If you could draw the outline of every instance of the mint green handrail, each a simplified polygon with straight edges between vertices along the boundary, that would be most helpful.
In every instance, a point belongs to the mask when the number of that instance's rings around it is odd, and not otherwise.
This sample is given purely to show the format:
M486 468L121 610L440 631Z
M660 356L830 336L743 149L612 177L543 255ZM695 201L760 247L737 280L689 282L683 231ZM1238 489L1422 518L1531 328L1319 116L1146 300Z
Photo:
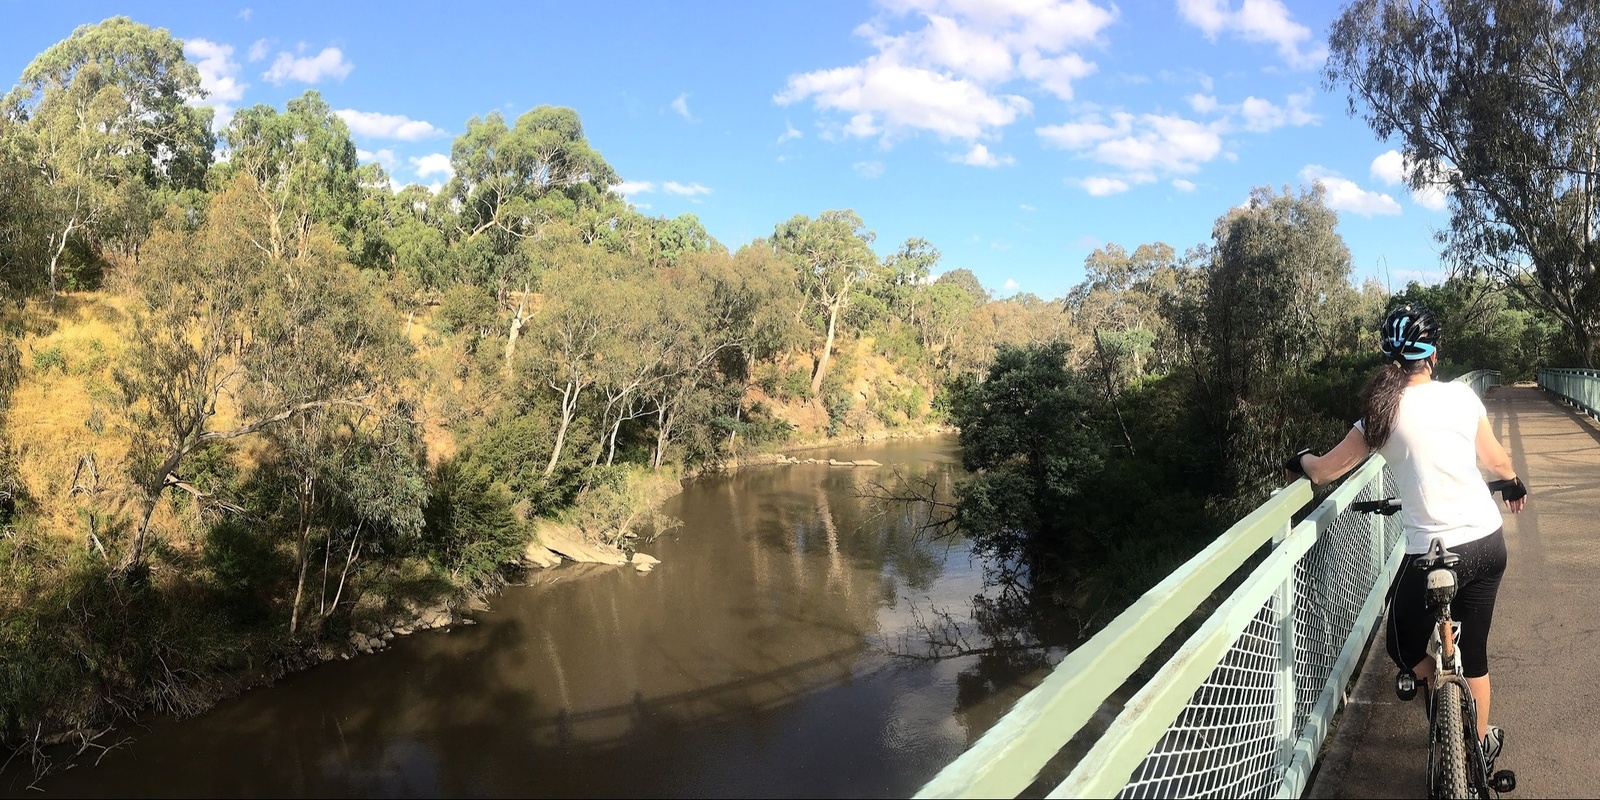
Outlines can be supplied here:
M1280 543L1136 696L1126 703L1115 721L1051 797L1115 796L1201 683L1217 666L1240 631L1273 593L1292 608L1295 564L1362 492L1383 496L1384 460L1375 454L1291 531L1292 517L1312 499L1312 487L1304 478L1281 490L1135 602L1091 640L1069 654L1041 684L1018 701L1000 721L917 793L917 797L1014 797L1033 783L1042 767L1072 738L1150 654L1262 545L1271 540ZM1342 697L1341 692L1381 608L1383 587L1399 562L1404 546L1382 519L1373 516L1371 558L1376 577L1310 714L1297 716L1291 695L1293 675L1278 694L1285 695L1283 728L1290 728L1304 717L1302 730L1287 739L1277 794L1293 797L1302 788ZM1498 382L1499 372L1477 371L1459 378L1481 395ZM1292 668L1293 627L1284 633Z
M1540 369L1537 374L1538 385L1543 389L1562 397L1567 403L1580 409L1590 416L1600 420L1600 370L1590 369Z

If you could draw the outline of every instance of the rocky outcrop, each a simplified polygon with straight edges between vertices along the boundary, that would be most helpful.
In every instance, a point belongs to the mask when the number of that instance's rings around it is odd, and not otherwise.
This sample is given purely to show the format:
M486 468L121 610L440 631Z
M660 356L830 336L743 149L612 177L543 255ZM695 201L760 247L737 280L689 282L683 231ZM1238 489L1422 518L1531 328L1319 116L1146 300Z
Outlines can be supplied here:
M537 531L537 539L543 547L569 560L582 563L595 563L613 565L620 565L628 563L628 555L619 548L610 545L588 542L577 530L552 522L544 521L539 524Z
M557 566L561 563L561 556L543 545L538 539L528 542L524 552L522 562L523 566L530 568L545 569Z
M395 637L409 635L419 631L447 627L459 621L447 605L421 606L407 602L401 615L384 623L369 622L348 634L348 641L354 651L368 654L385 648ZM472 624L471 620L461 619L462 624Z

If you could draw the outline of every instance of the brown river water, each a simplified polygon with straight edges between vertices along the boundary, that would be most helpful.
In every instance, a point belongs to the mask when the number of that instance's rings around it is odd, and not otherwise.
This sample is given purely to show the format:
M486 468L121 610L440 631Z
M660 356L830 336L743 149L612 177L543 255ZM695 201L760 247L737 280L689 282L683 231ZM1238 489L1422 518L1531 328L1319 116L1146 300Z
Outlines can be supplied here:
M996 593L964 541L915 535L928 511L884 506L862 498L873 482L890 482L896 469L800 465L756 468L692 481L664 510L684 523L639 549L663 560L654 571L566 566L532 576L530 585L507 588L471 626L413 634L378 654L322 665L226 702L196 719L156 718L145 728L122 726L134 740L108 753L95 768L85 763L43 781L31 796L584 796L907 796L971 744L1060 654L1033 649L1020 657L954 654L951 648L929 648L930 637L953 636L965 648L987 648L1002 603L983 604ZM953 437L810 452L817 458L873 459L946 489L960 469Z

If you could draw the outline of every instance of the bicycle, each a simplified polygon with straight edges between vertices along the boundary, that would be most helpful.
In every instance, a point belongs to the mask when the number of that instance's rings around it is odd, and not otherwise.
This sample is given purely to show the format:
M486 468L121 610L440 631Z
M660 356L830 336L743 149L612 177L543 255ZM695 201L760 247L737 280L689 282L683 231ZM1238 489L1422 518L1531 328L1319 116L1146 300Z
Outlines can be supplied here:
M1458 627L1451 619L1450 603L1455 597L1458 585L1455 568L1460 559L1437 538L1432 540L1430 550L1415 561L1413 568L1426 571L1426 601L1435 618L1427 651L1435 666L1430 696L1429 798L1490 798L1516 790L1515 772L1503 768L1490 775L1477 730L1477 707L1456 652ZM1352 502L1352 511L1390 516L1402 508L1396 497L1382 500ZM1419 682L1410 668L1403 668L1397 673L1395 687L1398 698L1407 703L1418 694Z

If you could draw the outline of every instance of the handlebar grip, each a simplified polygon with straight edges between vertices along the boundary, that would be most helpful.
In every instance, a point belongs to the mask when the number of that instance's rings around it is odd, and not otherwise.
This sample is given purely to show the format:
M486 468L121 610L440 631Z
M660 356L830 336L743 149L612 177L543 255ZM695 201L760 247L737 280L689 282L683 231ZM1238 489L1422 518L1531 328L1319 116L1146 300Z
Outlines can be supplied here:
M1487 484L1491 493L1499 491L1504 501L1509 502L1519 500L1527 496L1528 490L1519 478L1514 478L1506 480L1491 481Z
M1352 502L1348 508L1359 513L1375 513L1387 516L1393 515L1402 509L1398 498L1386 498L1382 500Z

